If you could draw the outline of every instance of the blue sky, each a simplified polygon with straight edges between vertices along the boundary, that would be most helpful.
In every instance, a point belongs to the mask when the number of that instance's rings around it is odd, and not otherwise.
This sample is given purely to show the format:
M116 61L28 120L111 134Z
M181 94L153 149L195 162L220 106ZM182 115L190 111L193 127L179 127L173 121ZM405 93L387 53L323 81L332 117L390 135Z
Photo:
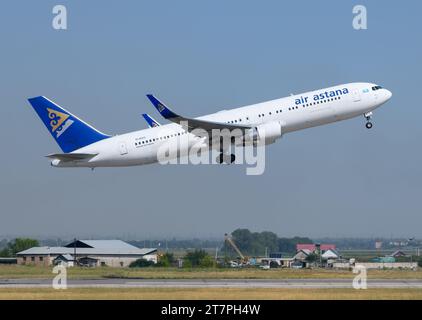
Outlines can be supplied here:
M3 141L0 171L0 236L14 235L98 237L112 236L140 238L157 237L218 237L238 227L275 232L281 236L413 236L422 237L421 194L421 108L419 102L422 48L420 38L422 4L416 1L400 3L393 1L159 1L3 1L0 10L1 85L0 131ZM51 168L43 155L60 151L26 100L30 96L45 95L106 133L115 134L146 128L140 114L147 112L159 119L144 94L154 93L182 114L196 116L337 84L356 81L375 82L393 91L393 100L375 112L373 131L365 130L363 117L290 134L268 149L265 175L247 177L243 166L150 166L114 169L80 170ZM68 31L58 31L51 27L52 7L63 3L68 9ZM352 28L352 7L363 3L368 9L368 30L357 31Z

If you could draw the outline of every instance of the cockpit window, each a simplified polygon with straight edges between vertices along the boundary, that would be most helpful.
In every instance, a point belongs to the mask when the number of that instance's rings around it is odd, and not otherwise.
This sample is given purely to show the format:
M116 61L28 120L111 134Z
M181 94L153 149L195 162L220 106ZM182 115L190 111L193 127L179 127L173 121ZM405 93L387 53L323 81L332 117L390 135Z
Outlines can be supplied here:
M383 88L380 86L375 86L371 88L373 89L371 90L375 91Z

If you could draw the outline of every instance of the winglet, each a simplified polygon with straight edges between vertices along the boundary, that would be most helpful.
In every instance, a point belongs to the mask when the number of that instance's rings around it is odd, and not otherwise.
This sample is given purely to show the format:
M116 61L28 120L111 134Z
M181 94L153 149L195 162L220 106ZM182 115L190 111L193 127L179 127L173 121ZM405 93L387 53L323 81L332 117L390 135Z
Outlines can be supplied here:
M148 124L149 128L150 126L151 128L160 126L160 124L154 119L149 115L147 114L142 114L142 115Z
M147 94L147 97L158 111L162 116L166 119L178 118L180 116L178 115L172 111L156 98L151 94Z

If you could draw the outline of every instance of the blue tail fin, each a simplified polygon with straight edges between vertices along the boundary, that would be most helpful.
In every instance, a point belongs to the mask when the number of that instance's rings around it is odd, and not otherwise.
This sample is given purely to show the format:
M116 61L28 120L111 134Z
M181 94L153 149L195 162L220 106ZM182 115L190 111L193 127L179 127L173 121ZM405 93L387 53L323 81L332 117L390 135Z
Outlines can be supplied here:
M39 116L53 137L59 145L63 152L68 153L93 143L109 137L109 136L100 132L91 126L43 96L28 99L28 100Z

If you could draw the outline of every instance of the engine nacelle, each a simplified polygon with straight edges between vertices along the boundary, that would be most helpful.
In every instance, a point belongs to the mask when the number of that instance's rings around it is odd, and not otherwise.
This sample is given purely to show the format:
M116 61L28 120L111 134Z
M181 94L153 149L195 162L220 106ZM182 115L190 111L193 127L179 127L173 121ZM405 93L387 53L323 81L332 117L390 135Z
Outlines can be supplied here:
M282 128L280 122L276 121L272 122L271 122L260 125L256 128L256 130L258 134L258 138L260 141L264 140L266 145L274 143L277 139L281 138L282 134Z
M243 145L249 145L253 144L255 146L260 142L264 141L265 145L268 145L273 143L282 136L282 127L280 122L275 121L267 123L258 126L250 130L246 133L243 141Z

